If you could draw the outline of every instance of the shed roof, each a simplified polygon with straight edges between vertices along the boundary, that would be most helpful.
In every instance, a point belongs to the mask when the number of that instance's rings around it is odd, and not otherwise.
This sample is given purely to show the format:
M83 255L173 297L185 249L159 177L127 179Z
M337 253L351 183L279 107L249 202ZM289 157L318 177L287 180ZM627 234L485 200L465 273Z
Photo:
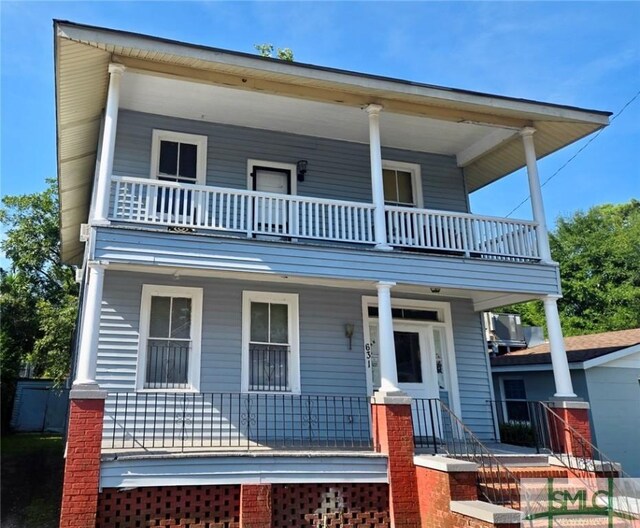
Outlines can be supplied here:
M569 363L576 363L583 362L640 344L640 328L633 329L568 337L564 341ZM502 366L545 364L551 363L550 346L548 342L534 347L510 352L491 358L491 365L495 367Z

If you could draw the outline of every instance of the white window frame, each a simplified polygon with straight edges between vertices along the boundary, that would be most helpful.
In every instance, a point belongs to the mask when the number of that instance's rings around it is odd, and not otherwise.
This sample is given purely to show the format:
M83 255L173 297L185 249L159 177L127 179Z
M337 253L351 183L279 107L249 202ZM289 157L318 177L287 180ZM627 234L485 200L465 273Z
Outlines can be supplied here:
M242 300L242 366L241 387L243 393L253 393L266 394L270 393L285 394L300 394L301 390L300 377L299 334L299 295L297 294L244 290ZM280 391L249 391L249 352L251 317L251 302L262 302L288 305L288 316L290 351L288 376L290 384L290 391L286 392Z
M289 170L291 175L290 188L290 195L294 196L297 195L297 168L296 164L262 160L252 159L247 159L247 189L251 191L253 188L253 179L252 175L255 166L260 167L266 167L283 170Z
M449 302L395 298L391 298L392 308L400 308L437 311L439 315L439 321L422 321L421 324L441 327L444 331L445 343L443 343L445 348L443 360L446 364L442 366L447 369L449 386L448 390L451 407L457 416L462 416L455 350L452 322L451 306ZM370 328L371 321L377 319L369 316L368 307L378 307L378 298L374 296L362 296L362 315L365 346L371 343ZM367 377L367 386L368 394L373 394L373 389L371 375L371 370L368 364L365 350L363 355ZM434 337L430 334L430 340Z
M423 208L422 180L421 175L421 167L419 164L390 160L382 160L382 169L399 170L412 173L412 190L414 198L414 206L417 208Z
M170 141L194 144L197 146L196 180L195 184L206 185L207 157L207 148L208 140L207 136L184 133L164 130L154 129L152 135L152 147L151 152L150 175L151 179L159 179L158 171L159 167L160 141Z
M136 379L136 390L140 392L199 392L200 388L201 353L202 330L203 288L144 284L142 288L142 295L141 299L139 340ZM147 343L149 335L151 308L151 300L153 296L180 297L190 298L192 303L191 337L192 341L187 380L189 387L185 388L144 388L146 370L147 354Z

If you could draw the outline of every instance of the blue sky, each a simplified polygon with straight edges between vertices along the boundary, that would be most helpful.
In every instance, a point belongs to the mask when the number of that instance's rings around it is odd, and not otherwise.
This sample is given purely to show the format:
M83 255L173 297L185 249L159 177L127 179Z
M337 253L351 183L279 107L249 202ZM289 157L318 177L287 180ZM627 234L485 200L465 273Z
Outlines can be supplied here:
M616 112L640 90L640 2L433 2L339 2L335 3L259 2L9 2L0 0L1 28L1 159L2 195L41 191L45 178L56 175L52 32L53 17L253 53L253 44L266 42L293 49L298 61L455 87ZM548 221L552 224L557 216L605 202L617 203L640 197L640 97L582 153L543 188ZM520 171L472 195L473 212L506 216L527 194L526 175ZM584 144L586 139L540 161L541 179L549 177ZM530 218L530 207L527 203L511 216Z

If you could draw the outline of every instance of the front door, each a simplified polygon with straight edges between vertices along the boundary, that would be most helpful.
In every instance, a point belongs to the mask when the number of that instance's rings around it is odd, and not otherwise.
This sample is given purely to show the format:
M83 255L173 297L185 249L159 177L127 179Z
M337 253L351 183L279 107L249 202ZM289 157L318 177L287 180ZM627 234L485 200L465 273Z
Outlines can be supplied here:
M254 210L254 224L258 233L274 234L285 233L287 221L287 209L285 200L261 196L256 198ZM251 175L253 180L253 191L272 194L287 195L291 194L291 170L264 166L253 166L253 171Z
M439 404L435 400L441 397L441 392L446 390L445 374L443 368L441 345L441 329L429 324L420 322L394 321L394 339L398 387L414 399L413 410L413 419L417 435L431 437L433 433L432 426L436 428L438 435L442 428ZM379 352L377 344L378 336L378 327L376 322L370 325L370 345L368 352L373 390L377 390L380 386Z

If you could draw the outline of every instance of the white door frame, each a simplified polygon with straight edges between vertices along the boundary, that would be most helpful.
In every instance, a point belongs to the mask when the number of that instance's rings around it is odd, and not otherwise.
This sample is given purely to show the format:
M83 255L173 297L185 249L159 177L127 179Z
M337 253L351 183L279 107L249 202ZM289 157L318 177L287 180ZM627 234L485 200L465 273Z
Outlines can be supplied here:
M401 308L439 311L441 321L415 321L414 323L430 325L444 329L445 336L444 351L445 369L448 374L449 402L453 411L457 416L461 417L461 407L457 371L452 324L451 306L449 302L411 299L391 298L392 308ZM371 373L366 349L371 342L369 327L372 321L368 314L368 307L378 307L378 301L376 296L362 296L362 305L363 331L365 347L363 357L367 375L367 390L370 396L373 392ZM412 321L394 320L394 324L399 324L410 323ZM432 354L434 350L432 340L430 344Z
M252 159L247 159L247 190L253 190L253 181L252 174L254 170L254 166L272 168L278 170L286 170L290 171L290 191L289 195L297 196L297 168L296 164L286 163L271 161Z

